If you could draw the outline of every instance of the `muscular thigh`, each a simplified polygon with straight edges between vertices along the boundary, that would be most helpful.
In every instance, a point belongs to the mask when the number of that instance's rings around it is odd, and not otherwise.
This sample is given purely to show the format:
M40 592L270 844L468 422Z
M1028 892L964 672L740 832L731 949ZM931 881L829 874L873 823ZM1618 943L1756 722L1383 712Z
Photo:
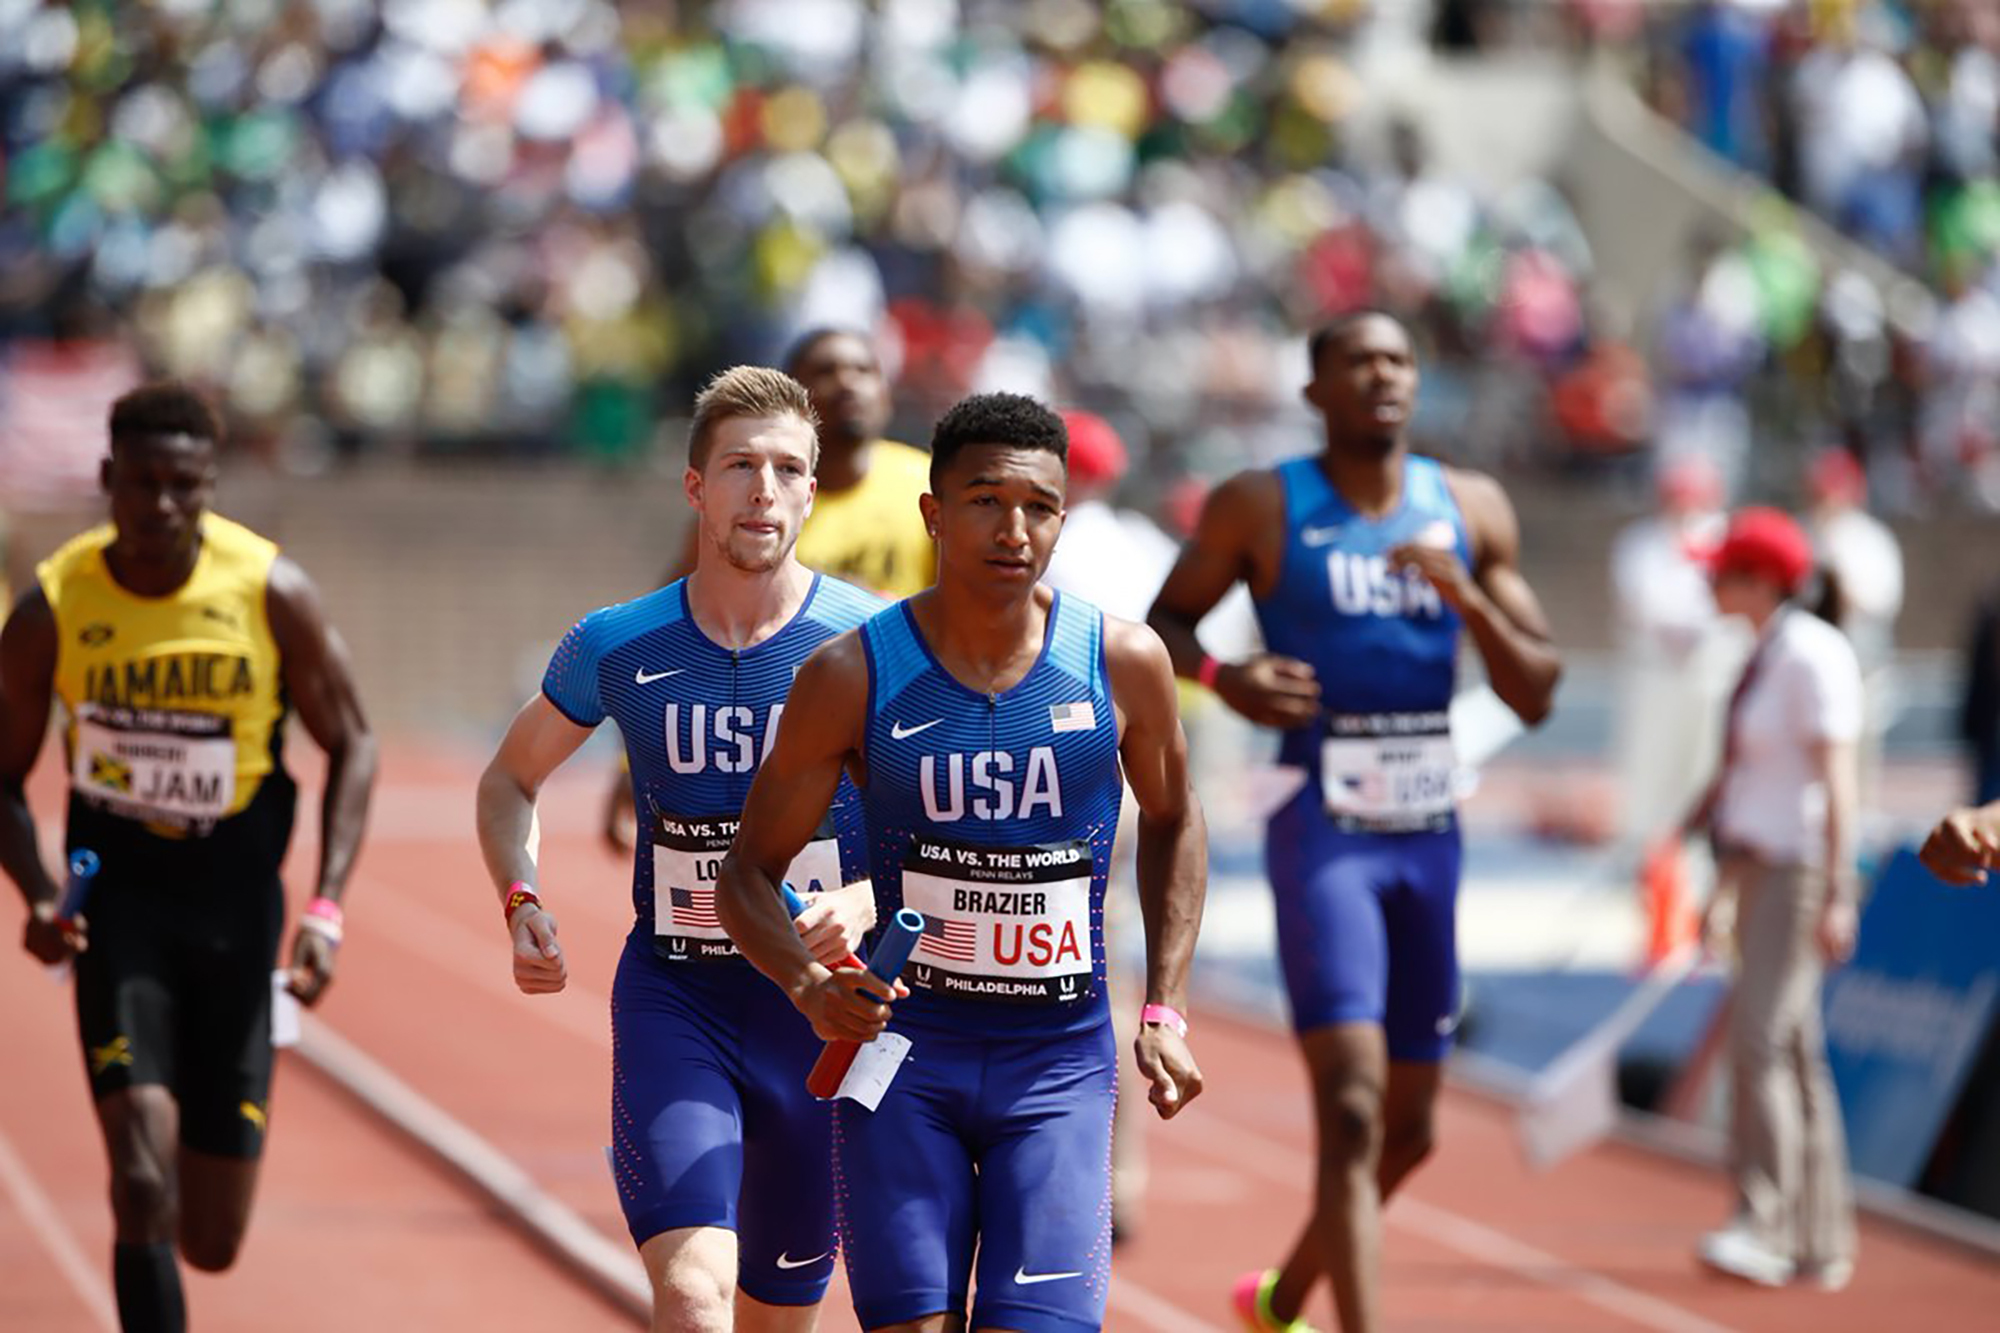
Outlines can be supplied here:
M912 1050L873 1112L845 1099L834 1104L836 1187L841 1242L856 1315L864 1329L876 1330L943 1313L961 1319L966 1306L979 1216L971 1112L986 1062L979 1042L925 1030L908 1032Z
M734 1015L721 993L709 993L713 977L698 980L669 977L642 942L627 946L613 987L612 1165L622 1210L634 1243L641 1246L660 1233L699 1226L735 1230L743 1167L742 1084Z
M833 1189L832 1109L806 1092L804 1082L820 1047L809 1025L780 990L757 977L758 990L748 999L743 1019L745 1040L744 1161L739 1209L739 1288L765 1305L816 1305L831 1278L837 1249Z
M1381 895L1392 882L1376 835L1346 833L1334 827L1309 790L1273 819L1267 835L1267 866L1273 892L1281 966L1295 1030L1303 1033L1334 1024L1382 1021L1388 994L1390 959Z
M176 1007L177 1045L183 1056L174 1091L181 1107L183 1146L197 1153L225 1159L257 1158L262 1152L267 1131L273 1062L271 1039L272 976L282 925L282 886L273 873L259 880L219 886L203 929L190 935L175 978L181 995Z
M1396 886L1383 897L1383 917L1387 944L1388 976L1383 1018L1390 1059L1401 1062L1434 1062L1443 1059L1451 1044L1458 1009L1459 987L1455 926L1462 846L1456 829L1440 832L1396 835L1392 856L1396 865Z
M1065 1333L1103 1327L1110 1266L1110 1134L1116 1095L1117 1042L1109 1023L1095 1030L1049 1040L1003 1044L991 1065L982 1099L984 1111L979 1161L980 1244L973 1328Z

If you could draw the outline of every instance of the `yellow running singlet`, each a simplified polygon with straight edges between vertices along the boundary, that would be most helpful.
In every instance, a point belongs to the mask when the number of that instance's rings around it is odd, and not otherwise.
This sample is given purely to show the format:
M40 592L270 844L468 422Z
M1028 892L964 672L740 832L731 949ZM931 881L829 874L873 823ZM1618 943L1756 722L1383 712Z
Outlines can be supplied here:
M929 454L899 441L877 440L870 447L868 470L859 484L840 494L818 493L795 548L798 560L807 567L847 580L883 596L897 599L910 596L930 585L934 576L935 549L923 524L917 498L928 491Z
M65 739L74 791L87 800L164 832L203 832L246 807L274 765L284 711L279 655L267 615L266 588L277 545L238 524L210 512L202 519L201 546L192 575L179 589L163 597L142 597L117 584L104 557L115 531L107 524L76 537L38 567L39 582L54 614L58 639L54 687L67 718Z

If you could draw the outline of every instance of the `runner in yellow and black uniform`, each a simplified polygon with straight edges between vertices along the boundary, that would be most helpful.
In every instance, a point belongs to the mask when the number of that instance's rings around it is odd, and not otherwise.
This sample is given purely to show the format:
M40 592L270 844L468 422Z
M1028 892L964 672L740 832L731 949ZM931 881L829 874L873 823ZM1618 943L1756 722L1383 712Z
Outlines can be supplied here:
M284 909L279 869L292 829L296 791L281 761L284 720L293 705L329 759L318 891L294 943L289 988L310 1004L330 981L341 924L339 901L361 833L376 755L342 651L308 578L265 538L211 512L219 426L203 400L177 384L128 393L111 411L111 451L102 471L113 522L76 537L46 562L0 633L0 861L31 903L24 945L48 964L76 956L76 1002L88 1073L112 1161L115 1287L124 1328L180 1330L186 1320L172 1244L196 1267L218 1271L233 1262L247 1223L267 1121L272 983ZM23 786L39 752L53 699L61 704L70 787L67 846L96 851L102 866L77 927L56 921L57 886L41 862Z

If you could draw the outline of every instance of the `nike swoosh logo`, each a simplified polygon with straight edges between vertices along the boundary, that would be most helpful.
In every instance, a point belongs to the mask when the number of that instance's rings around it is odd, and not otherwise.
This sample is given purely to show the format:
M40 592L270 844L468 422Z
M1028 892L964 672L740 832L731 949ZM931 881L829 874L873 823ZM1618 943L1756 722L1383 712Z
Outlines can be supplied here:
M1310 546L1325 546L1337 540L1344 534L1344 528L1340 526L1330 527L1306 527L1300 530L1300 539L1303 544Z
M648 673L641 667L635 673L635 683L639 685L649 684L681 673L685 669L674 669L653 673Z
M944 719L940 718L911 727L905 728L900 722L892 724L892 739L901 740L915 735L939 724Z
M831 1250L818 1256L803 1260L791 1260L787 1253L783 1253L776 1259L776 1266L782 1270L787 1270L808 1267L821 1262L830 1256Z
M1030 1274L1018 1267L1013 1281L1018 1285L1032 1285L1059 1280L1083 1277L1082 1271L1036 1274Z

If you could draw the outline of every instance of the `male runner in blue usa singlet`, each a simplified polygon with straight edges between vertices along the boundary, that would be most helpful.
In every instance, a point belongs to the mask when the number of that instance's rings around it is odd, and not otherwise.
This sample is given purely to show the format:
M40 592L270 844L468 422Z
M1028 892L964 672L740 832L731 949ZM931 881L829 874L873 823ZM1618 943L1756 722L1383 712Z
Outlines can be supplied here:
M1320 1275L1329 1276L1344 1333L1373 1333L1379 1326L1375 1273L1381 1203L1431 1150L1440 1063L1450 1043L1458 997L1454 920L1460 853L1448 717L1461 632L1470 633L1497 694L1530 724L1546 715L1560 669L1539 604L1517 569L1518 525L1507 496L1491 478L1409 455L1403 433L1419 379L1407 331L1389 315L1366 311L1337 320L1309 340L1312 376L1304 395L1326 422L1322 453L1235 477L1216 490L1150 615L1182 675L1204 682L1249 720L1283 729L1280 761L1304 771L1309 781L1271 820L1267 842L1281 957L1295 1027L1313 1080L1320 1148L1315 1211L1284 1269L1247 1274L1235 1297L1247 1328L1305 1330L1297 1315ZM1195 627L1238 580L1253 591L1268 651L1242 663L1217 664L1199 649Z
M612 1157L621 1203L651 1280L657 1333L805 1333L813 1327L835 1251L829 1114L802 1087L818 1048L809 1025L743 961L716 918L716 872L801 664L813 650L881 608L879 599L798 564L792 548L813 495L814 414L803 387L776 371L743 366L717 377L696 400L685 485L701 536L695 572L645 597L591 613L570 630L550 662L541 693L522 709L479 785L479 839L513 937L515 981L528 994L562 990L567 974L554 920L537 897L532 821L539 786L609 716L625 739L640 817L632 890L636 918L614 980ZM811 830L786 874L810 901L793 936L817 958L838 959L857 944L873 918L873 894L866 880L858 803L847 789L831 823Z
M1034 400L998 393L964 400L938 423L924 516L938 543L938 583L816 652L799 676L815 707L789 713L751 795L723 877L724 920L750 960L785 989L823 1037L872 1039L890 1012L816 961L787 927L775 886L850 770L863 795L879 915L910 907L926 922L895 1012L895 1035L911 1044L875 1109L845 1098L837 1104L837 1177L848 1277L860 1323L869 1330L961 1330L970 1327L1054 1333L1103 1327L1110 1258L1109 1140L1117 1058L1104 993L1102 898L1119 809L1121 763L1138 804L1140 894L1149 939L1148 1001L1134 1049L1159 1114L1171 1117L1201 1089L1180 1011L1206 883L1205 827L1188 781L1170 662L1155 634L1039 585L1063 521L1067 439L1060 419Z

